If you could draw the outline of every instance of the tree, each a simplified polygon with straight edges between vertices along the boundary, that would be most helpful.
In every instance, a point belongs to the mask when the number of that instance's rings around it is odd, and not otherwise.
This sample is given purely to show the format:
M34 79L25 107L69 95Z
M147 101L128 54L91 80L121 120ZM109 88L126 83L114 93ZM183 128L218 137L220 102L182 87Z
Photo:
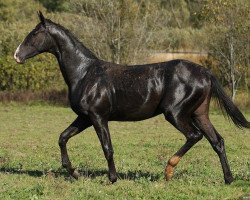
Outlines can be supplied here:
M245 76L245 81L247 80L249 63L249 43L250 21L249 2L244 0L212 0L207 2L203 10L203 15L212 26L210 26L212 31L209 43L209 53L217 62L218 69L220 73L225 79L230 87L232 99L235 100L236 95L240 80Z
M179 1L173 0L161 0L161 5L166 11L170 11L171 15L170 16L170 25L173 27L177 27L180 29L189 26L190 12L188 8L188 6L185 0L177 0Z
M129 0L94 0L90 2L86 0L70 0L69 8L72 13L76 13L86 20L84 21L79 21L78 27L81 27L84 32L80 33L80 37L84 38L84 43L86 40L98 55L100 57L107 60L118 63L135 63L138 58L142 55L147 48L147 44L152 44L151 40L156 39L152 37L153 33L158 29L162 29L162 27L167 27L168 17L165 16L169 13L164 12L160 5L160 2L157 3L149 1L139 0L141 1ZM160 38L165 39L163 38L164 32ZM94 33L96 37L92 37ZM87 39L88 35L91 39Z

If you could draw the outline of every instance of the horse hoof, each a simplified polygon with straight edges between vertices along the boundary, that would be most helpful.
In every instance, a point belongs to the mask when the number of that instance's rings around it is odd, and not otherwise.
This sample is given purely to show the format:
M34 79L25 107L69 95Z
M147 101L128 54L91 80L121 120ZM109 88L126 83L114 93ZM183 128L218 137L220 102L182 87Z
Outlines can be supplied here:
M166 181L169 181L172 177L174 173L174 169L171 165L167 165L167 167L165 169L165 177Z
M115 175L109 175L109 179L112 184L116 182L117 180L117 176Z
M231 184L234 180L234 178L232 177L225 179L225 184Z
M75 169L73 173L70 175L73 177L77 180L80 176L80 173Z

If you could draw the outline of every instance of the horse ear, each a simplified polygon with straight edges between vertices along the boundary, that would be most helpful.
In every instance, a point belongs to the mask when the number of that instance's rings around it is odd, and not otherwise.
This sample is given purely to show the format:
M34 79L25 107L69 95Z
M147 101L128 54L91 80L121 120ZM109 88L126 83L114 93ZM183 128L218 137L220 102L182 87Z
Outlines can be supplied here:
M45 18L40 10L37 12L37 13L40 20L43 26L45 27Z

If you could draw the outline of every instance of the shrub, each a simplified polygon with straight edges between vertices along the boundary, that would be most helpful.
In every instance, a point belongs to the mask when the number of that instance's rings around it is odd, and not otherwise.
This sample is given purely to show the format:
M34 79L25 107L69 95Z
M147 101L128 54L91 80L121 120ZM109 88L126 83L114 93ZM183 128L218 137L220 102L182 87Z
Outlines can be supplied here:
M33 59L32 62L28 61L25 65L17 65L14 60L12 56L8 56L0 58L0 90L4 91L7 90L11 91L22 90L44 90L54 88L60 89L62 86L62 79L59 70L59 68L52 57L45 54Z

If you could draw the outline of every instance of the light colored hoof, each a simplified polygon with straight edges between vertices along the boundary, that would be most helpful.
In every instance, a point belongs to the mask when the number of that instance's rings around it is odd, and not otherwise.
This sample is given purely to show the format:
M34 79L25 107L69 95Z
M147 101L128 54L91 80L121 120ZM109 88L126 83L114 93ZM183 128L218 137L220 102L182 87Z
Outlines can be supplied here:
M165 168L165 177L166 181L169 181L172 177L174 172L174 168L170 165L166 165L168 166Z
M76 179L78 179L80 177L80 173L75 169L73 173L72 172L72 176Z
M180 161L181 157L174 155L168 162L168 163L165 169L165 179L168 181L171 179L174 173L174 168L178 163Z

